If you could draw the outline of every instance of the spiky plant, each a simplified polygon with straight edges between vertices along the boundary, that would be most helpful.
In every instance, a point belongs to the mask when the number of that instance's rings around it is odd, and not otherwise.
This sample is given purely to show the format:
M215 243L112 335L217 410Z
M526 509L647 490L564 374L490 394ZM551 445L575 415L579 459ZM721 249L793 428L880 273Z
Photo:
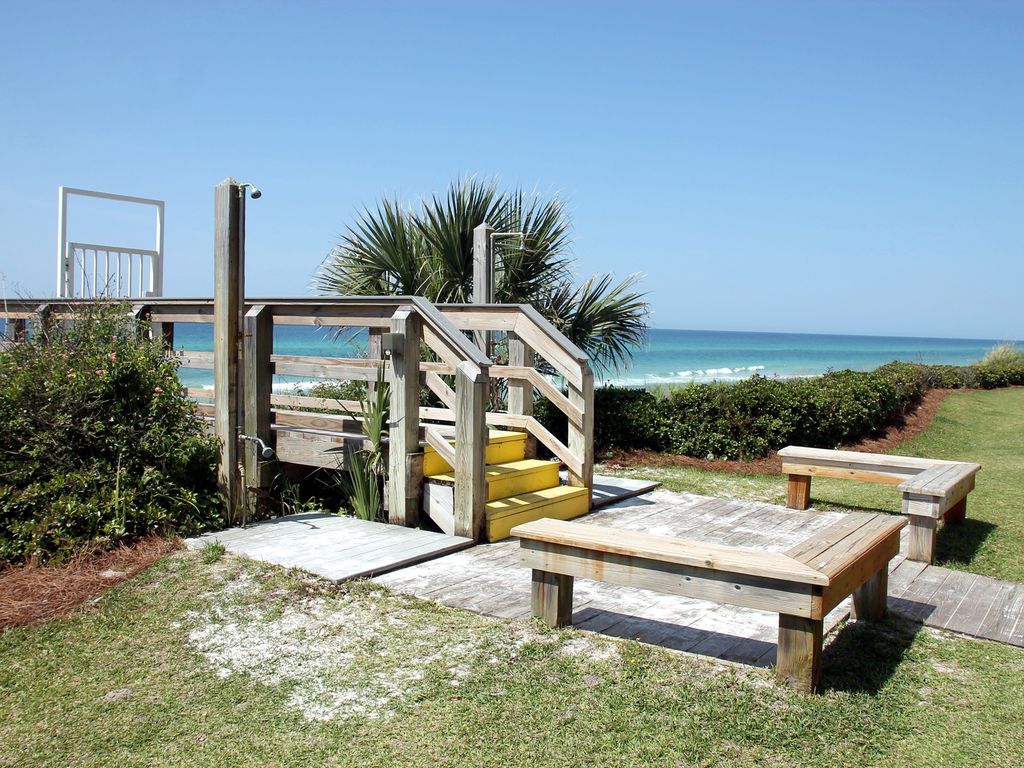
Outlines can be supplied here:
M577 287L573 282L569 217L562 201L524 193L521 189L500 190L495 182L469 179L451 183L447 191L409 207L385 198L374 209L365 208L325 260L315 281L319 289L327 295L421 295L434 302L467 302L471 297L473 264L473 230L483 222L491 224L498 233L524 232L523 237L499 237L495 239L496 258L495 293L499 303L531 303L601 366L616 369L629 362L636 346L643 341L649 307L633 275L616 284L610 275L593 276Z

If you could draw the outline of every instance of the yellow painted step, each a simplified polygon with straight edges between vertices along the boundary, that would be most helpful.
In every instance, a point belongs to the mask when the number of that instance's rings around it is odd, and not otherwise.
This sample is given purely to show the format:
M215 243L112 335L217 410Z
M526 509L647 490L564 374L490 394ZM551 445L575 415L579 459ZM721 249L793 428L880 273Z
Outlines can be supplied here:
M488 486L488 501L497 500L559 486L559 466L557 462L533 459L524 459L515 461L485 466ZM453 471L432 475L425 478L430 481L453 484L455 480Z
M500 430L490 430L488 446L486 452L486 464L500 464L524 459L525 449L526 433ZM430 476L453 472L453 468L427 444L424 448L424 475ZM454 438L448 442L454 443Z
M590 507L590 489L570 486L558 486L543 490L488 502L486 506L486 537L488 541L497 541L508 537L511 527L543 518L553 518L563 520L571 519L587 513Z

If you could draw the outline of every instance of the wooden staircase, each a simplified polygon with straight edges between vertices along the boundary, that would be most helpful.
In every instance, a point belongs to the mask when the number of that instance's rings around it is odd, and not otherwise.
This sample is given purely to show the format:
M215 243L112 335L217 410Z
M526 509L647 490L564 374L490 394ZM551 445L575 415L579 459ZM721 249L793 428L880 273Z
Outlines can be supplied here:
M487 488L484 535L487 541L497 541L508 537L511 527L543 518L566 520L585 514L590 508L590 492L588 488L560 485L559 462L526 458L527 433L489 429L485 473ZM424 448L424 471L423 510L446 534L455 534L454 507L454 472L450 464L427 444Z

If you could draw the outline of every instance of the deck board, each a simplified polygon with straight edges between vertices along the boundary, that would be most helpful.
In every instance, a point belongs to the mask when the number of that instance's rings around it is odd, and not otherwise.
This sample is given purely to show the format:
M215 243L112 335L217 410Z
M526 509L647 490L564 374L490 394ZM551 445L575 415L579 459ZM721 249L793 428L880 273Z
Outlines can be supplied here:
M470 539L326 514L298 514L259 522L246 527L205 534L187 541L189 548L198 548L211 541L219 541L230 552L289 568L298 568L328 579L336 581L375 575L442 556L472 546Z

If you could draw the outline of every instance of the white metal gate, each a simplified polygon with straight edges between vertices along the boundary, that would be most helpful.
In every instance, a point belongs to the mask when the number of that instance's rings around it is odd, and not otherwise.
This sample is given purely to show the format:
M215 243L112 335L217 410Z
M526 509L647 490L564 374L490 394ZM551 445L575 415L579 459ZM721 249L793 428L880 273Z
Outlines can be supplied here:
M59 297L75 298L116 297L139 298L161 296L163 288L164 222L164 201L60 186L59 191L58 218L57 293ZM67 228L68 198L72 195L90 197L155 207L156 216L155 243L153 249L69 241Z

